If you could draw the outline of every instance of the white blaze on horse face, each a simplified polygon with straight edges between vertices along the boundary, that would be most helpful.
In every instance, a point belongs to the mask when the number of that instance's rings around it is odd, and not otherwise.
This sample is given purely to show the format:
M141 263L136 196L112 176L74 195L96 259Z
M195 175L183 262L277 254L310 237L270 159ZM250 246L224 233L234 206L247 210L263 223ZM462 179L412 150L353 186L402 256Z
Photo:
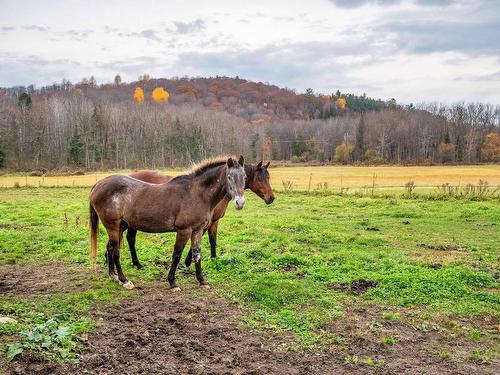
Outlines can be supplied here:
M232 199L236 209L242 209L245 203L244 192L246 175L244 170L241 166L230 168L227 182L227 186L229 195Z
M234 201L233 200L235 208L239 210L242 209L245 203L245 199L244 196L235 196Z

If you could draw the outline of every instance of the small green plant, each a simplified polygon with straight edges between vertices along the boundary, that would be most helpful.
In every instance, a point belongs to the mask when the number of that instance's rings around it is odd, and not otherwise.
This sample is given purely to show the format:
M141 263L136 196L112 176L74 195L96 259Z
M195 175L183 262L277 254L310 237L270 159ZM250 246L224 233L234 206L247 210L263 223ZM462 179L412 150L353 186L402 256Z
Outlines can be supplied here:
M344 359L344 363L347 364L355 365L359 363L359 357L355 355L347 355Z
M451 358L451 354L449 352L445 351L439 351L438 353L438 357L443 360L447 360Z
M381 339L381 344L387 346L393 346L395 342L394 338L390 336L386 337Z
M21 342L8 345L7 354L7 360L11 361L25 350L29 350L43 352L52 358L58 358L75 362L77 358L73 351L78 346L78 340L73 329L70 324L67 315L63 314L59 314L41 324L36 325L34 328L25 330L20 332Z
M401 319L400 318L400 314L398 313L384 313L383 316L384 319L387 320L392 321Z
M468 360L473 362L484 363L488 363L495 357L494 350L491 348L485 350L477 349L472 350L467 357Z
M369 357L366 358L365 363L367 366L372 367L376 367L380 365L380 363L376 360L369 356Z

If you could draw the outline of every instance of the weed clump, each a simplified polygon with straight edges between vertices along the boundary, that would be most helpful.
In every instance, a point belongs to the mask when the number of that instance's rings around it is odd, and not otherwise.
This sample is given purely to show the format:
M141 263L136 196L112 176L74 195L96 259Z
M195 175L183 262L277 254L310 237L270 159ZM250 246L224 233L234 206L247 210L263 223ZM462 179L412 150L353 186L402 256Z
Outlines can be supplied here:
M77 362L77 358L74 349L79 345L79 340L75 333L75 329L71 326L68 316L64 314L59 314L41 324L36 325L34 328L25 330L20 333L21 342L8 345L7 354L8 361L12 361L17 355L21 354L24 350L28 350L46 353L51 358L56 359L60 359Z

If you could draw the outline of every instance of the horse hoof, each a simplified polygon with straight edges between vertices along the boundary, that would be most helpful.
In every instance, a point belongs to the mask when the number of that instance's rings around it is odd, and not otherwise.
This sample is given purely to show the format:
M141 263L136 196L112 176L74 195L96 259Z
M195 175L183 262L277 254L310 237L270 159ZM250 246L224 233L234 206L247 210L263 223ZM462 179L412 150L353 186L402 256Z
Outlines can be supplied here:
M145 269L143 268L145 267L141 264L136 264L138 265L133 265L139 270Z
M207 284L204 284L200 285L201 288L205 290L211 289L209 288L211 287Z
M130 290L135 288L134 284L132 282L128 281L126 282L122 285L125 289Z
M174 293L180 292L181 290L181 288L179 287L174 287L170 288L170 291Z

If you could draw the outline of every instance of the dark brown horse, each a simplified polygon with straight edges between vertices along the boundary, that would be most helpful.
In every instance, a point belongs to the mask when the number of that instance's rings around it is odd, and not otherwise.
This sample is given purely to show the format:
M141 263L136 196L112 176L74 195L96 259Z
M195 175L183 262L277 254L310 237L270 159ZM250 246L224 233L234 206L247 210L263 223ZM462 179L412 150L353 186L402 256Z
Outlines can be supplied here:
M249 189L261 198L268 204L271 204L275 198L269 181L270 177L268 172L269 162L264 166L261 160L257 165L245 164L244 167L246 175L246 182L245 189ZM225 214L230 199L227 195L214 209L210 224L207 229L211 248L211 257L216 258L216 250L218 222ZM140 170L129 175L129 176L146 182L158 184L169 182L175 177L162 174L155 171L147 170ZM135 244L137 231L129 228L127 232L127 238L133 265L140 269L144 268L138 259ZM190 249L185 261L186 266L190 267L192 256L192 249Z
M204 230L209 224L215 208L228 194L233 200L236 208L241 209L244 205L244 191L245 183L244 160L242 156L236 163L232 158L207 161L192 169L189 173L175 177L170 182L162 184L150 184L127 176L115 175L107 177L96 184L90 192L90 256L94 265L96 260L98 223L100 218L108 233L107 260L110 277L118 281L127 289L131 289L135 286L125 278L120 264L119 251L123 232L128 229L154 233L177 232L176 240L168 280L173 291L180 291L175 282L175 272L181 257L186 242L191 238L192 258L196 267L196 277L202 287L209 288L203 278L201 267L201 240Z

